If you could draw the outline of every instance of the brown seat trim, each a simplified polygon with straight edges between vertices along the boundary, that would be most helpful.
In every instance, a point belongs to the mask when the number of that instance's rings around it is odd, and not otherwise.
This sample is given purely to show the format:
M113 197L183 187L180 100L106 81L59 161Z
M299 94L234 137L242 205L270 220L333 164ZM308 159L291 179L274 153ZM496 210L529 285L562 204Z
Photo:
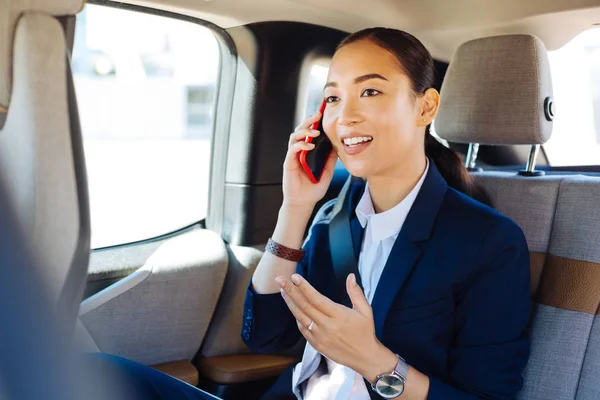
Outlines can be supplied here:
M191 362L187 360L180 360L182 361L177 361L159 364L151 366L153 368L190 384L194 386L198 385L199 378L199 374L197 369L193 366Z
M546 259L538 290L535 298L538 303L562 309L583 312L590 314L599 314L600 296L600 263L591 262L561 257L549 254Z
M244 354L242 355L235 355L208 357L200 359L198 363L198 368L201 375L217 383L224 384L231 384L251 381L278 376L290 365L299 361L294 358L274 355L254 354Z

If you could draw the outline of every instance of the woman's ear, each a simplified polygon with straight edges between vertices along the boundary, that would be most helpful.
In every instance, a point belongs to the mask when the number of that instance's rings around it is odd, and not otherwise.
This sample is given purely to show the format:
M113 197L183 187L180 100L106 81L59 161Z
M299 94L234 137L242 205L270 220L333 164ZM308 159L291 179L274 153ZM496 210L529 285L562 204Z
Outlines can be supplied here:
M420 111L420 118L418 122L418 126L426 126L432 123L434 119L437 114L439 107L440 100L440 96L437 90L433 88L429 88L420 99L421 104Z

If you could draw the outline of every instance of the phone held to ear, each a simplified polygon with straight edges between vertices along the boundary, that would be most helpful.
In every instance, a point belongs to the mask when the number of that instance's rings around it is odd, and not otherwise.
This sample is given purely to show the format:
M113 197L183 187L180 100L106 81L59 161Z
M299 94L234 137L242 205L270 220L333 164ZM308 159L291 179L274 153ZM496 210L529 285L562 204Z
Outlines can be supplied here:
M320 181L323 172L328 159L333 149L332 144L323 130L322 120L327 101L323 100L319 111L321 114L321 120L311 125L310 129L313 130L319 129L320 135L314 138L312 137L306 137L305 141L309 143L314 143L315 145L314 149L310 151L303 150L299 154L299 159L302 166L311 181L316 184Z

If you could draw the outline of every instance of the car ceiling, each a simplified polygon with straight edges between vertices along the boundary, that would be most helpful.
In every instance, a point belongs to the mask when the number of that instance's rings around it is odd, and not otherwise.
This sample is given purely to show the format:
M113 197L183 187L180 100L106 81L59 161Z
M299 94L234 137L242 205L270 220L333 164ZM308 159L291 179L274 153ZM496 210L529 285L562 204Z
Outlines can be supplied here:
M443 61L450 61L455 49L462 43L474 38L515 33L528 33L539 37L550 51L559 48L579 33L600 24L600 0L392 0L142 0L126 0L127 3L182 13L209 21L225 29L256 22L275 21L291 21L317 24L349 32L372 26L384 26L402 29L410 32L422 40L436 58Z

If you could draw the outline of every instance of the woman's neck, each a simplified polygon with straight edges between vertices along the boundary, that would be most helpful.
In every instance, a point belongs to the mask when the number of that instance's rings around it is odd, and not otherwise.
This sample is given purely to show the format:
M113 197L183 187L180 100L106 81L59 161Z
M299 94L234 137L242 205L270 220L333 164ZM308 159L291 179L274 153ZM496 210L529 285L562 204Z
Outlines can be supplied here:
M379 175L368 177L369 190L374 208L376 213L384 212L392 208L401 202L412 190L417 184L425 170L427 162L424 156L413 161L403 164L400 171L396 170Z

